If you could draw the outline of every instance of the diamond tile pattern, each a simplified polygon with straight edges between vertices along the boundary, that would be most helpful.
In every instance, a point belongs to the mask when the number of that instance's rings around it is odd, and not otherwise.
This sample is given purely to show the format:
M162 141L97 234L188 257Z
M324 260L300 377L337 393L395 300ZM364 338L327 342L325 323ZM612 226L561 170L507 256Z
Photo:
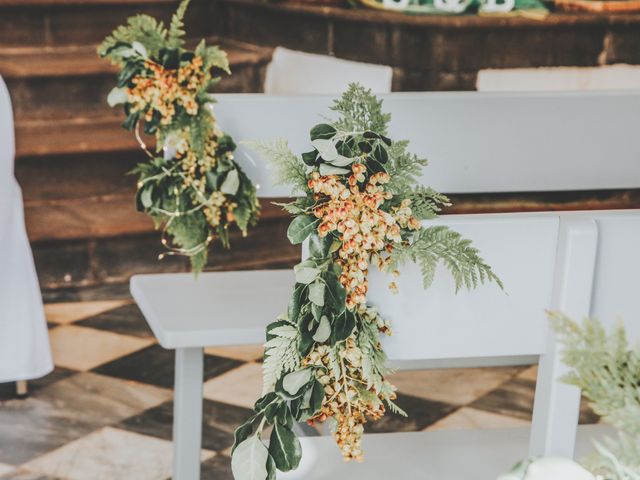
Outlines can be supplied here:
M129 301L115 301L53 304L47 306L52 343L56 357L56 369L45 378L30 382L28 398L16 399L14 384L0 384L0 480L53 480L133 478L144 480L168 480L171 474L172 400L174 352L165 350L157 344L136 305ZM530 421L536 378L536 367L493 368L398 372L391 380L399 387L397 403L409 417L390 414L365 426L368 432L384 432L468 428L500 428L525 425ZM229 455L234 429L250 415L250 407L260 391L261 346L205 348L202 480L232 480ZM581 422L594 424L599 419L588 407L583 406ZM306 428L306 434L318 434L314 428Z

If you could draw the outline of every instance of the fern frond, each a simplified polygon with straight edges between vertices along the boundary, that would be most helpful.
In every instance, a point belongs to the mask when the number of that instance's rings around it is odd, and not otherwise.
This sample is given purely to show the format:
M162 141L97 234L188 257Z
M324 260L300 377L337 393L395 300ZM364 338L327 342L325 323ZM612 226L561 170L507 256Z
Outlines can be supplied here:
M372 131L382 135L386 135L388 126L391 116L382 112L382 100L379 100L371 91L356 83L351 83L346 92L342 95L340 99L334 101L334 105L330 108L339 113L341 118L334 124L338 130L348 131Z
M391 258L391 268L394 269L398 266L411 261L419 264L423 277L424 288L428 288L433 281L437 265L442 262L450 272L454 280L457 292L462 287L471 289L482 283L493 281L503 288L502 282L487 263L480 257L479 252L472 244L470 240L466 239L460 234L444 226L435 226L427 228L423 228L416 234L410 244L398 247L393 252Z
M110 56L107 52L119 42L130 44L136 41L142 44L146 48L147 52L150 56L157 56L158 52L165 44L167 31L163 23L148 15L136 15L128 19L126 25L121 25L105 38L98 48L98 55L109 58L115 63L120 63L121 59L116 56Z
M276 383L284 372L292 371L298 368L300 359L297 347L297 339L299 334L295 325L291 324L287 324L269 331L274 337L265 343L265 350L263 366L263 395L271 391L275 388Z
M178 48L184 46L184 37L186 33L184 30L184 16L191 0L182 0L173 16L172 16L169 29L167 41L167 46L170 48Z
M391 400L386 398L385 402L390 411L395 414L405 417L408 417L407 413L395 403Z
M286 140L280 138L270 142L246 142L246 144L255 150L267 159L271 164L274 170L273 177L275 185L290 185L292 189L292 193L301 193L307 191L307 178L306 167L302 161L291 151Z
M386 184L386 189L396 195L403 197L409 197L412 193L414 188L419 182L423 169L428 163L426 159L420 158L416 155L411 153L407 150L409 142L405 140L393 142L388 151L390 160L387 166L387 169L390 176L390 181Z
M596 444L597 455L589 459L589 465L594 473L602 474L604 478L615 480L625 480L640 479L640 346L631 348L627 339L624 327L621 323L617 325L608 333L596 319L585 319L580 325L563 314L554 312L550 314L550 322L564 346L563 351L563 360L573 371L562 380L581 388L591 407L604 421L618 430L618 437L605 439L604 444Z
M452 205L451 204L448 197L440 193L429 187L422 186L418 186L410 193L408 197L411 201L411 209L414 216L420 220L431 219L436 218L443 207Z

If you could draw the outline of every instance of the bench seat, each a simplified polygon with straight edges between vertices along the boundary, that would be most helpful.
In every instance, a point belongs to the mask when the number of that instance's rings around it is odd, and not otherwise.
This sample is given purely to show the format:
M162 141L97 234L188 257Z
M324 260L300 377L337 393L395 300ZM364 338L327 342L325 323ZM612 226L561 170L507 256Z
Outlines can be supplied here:
M516 462L527 457L530 430L527 426L514 428L475 430L442 430L438 431L372 434L365 435L363 443L365 458L364 463L344 462L331 436L309 437L301 438L303 453L301 464L297 470L283 474L278 473L278 480L342 480L364 478L373 480L382 479L405 480L493 480L510 469ZM610 428L600 425L591 425L579 427L575 458L580 459L593 452L592 440L611 433Z
M136 275L132 277L130 287L132 294L158 341L166 349L263 343L265 339L265 327L285 311L295 282L293 270L267 270L201 273L197 278L192 273Z

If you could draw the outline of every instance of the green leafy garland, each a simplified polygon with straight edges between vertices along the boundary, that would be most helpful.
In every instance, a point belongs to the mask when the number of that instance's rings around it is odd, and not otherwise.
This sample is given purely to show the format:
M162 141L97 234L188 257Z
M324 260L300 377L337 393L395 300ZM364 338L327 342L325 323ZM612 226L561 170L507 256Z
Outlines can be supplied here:
M296 284L287 312L267 327L267 341L265 345L263 396L256 402L253 415L236 430L232 458L232 467L235 480L262 480L275 478L276 470L287 471L297 468L301 458L301 445L293 431L294 422L330 422L335 439L345 460L362 458L361 441L365 422L382 418L386 410L405 415L395 403L395 388L385 378L389 371L380 340L380 334L390 334L390 325L366 302L368 267L373 263L381 270L398 275L398 266L410 261L419 263L426 288L431 284L437 264L442 261L452 274L457 287L471 288L484 281L500 281L469 241L444 226L422 227L422 221L435 218L442 207L449 204L446 196L420 185L418 180L426 161L408 152L406 140L393 142L386 135L390 116L382 112L381 102L369 91L354 83L332 108L340 115L336 122L317 125L311 129L310 139L314 149L297 157L283 140L254 146L273 162L279 181L292 186L294 192L304 196L282 206L294 216L288 230L289 240L296 245L308 240L310 257L295 267ZM268 448L263 443L261 437L265 425L273 425Z
M184 48L183 19L190 0L182 0L167 30L162 23L147 15L139 15L129 18L127 24L114 30L97 49L99 54L121 68L116 86L108 96L110 106L123 104L126 118L122 127L134 131L141 146L149 156L148 161L139 164L133 171L139 175L136 204L138 210L148 213L163 230L162 241L169 253L189 256L193 270L197 273L205 266L209 243L217 236L225 247L229 247L229 226L234 223L244 233L257 222L259 211L256 189L234 159L235 144L232 138L220 130L212 111L214 100L208 92L220 79L211 74L216 68L230 74L226 53L216 46L207 46L203 39L193 52ZM137 131L141 125L145 134L156 136L156 151L149 152Z
M640 347L630 348L623 325L619 323L609 335L596 319L587 319L580 325L561 313L552 313L549 318L564 345L563 360L573 370L563 380L580 388L595 412L618 431L618 439L609 438L603 443L596 444L597 455L591 458L587 466L594 473L608 480L640 480Z

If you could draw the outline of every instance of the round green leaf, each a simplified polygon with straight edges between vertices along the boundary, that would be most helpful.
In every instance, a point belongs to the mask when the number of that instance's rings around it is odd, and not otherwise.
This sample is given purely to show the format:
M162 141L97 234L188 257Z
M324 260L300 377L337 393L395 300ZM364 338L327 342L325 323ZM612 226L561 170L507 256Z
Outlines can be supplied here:
M312 141L319 139L329 139L336 135L336 129L330 125L326 124L318 124L311 129L310 133L310 137Z
M276 466L279 470L284 472L292 470L298 467L302 456L302 449L298 439L292 430L276 421L270 437L269 452L274 461Z
M325 292L325 284L321 281L317 280L309 285L309 294L308 299L314 304L321 307L324 306Z
M267 463L269 454L267 449L257 435L253 435L238 445L233 453L231 462L232 472L235 480L266 480L268 477Z
M312 370L307 368L295 371L287 374L283 379L282 385L284 390L291 395L295 395L299 392L302 387L308 383L311 377Z
M331 326L327 316L322 316L318 327L313 337L314 341L321 343L325 342L329 337L331 333Z
M314 230L318 220L308 215L300 215L293 219L287 231L287 235L290 242L295 245L303 242Z

